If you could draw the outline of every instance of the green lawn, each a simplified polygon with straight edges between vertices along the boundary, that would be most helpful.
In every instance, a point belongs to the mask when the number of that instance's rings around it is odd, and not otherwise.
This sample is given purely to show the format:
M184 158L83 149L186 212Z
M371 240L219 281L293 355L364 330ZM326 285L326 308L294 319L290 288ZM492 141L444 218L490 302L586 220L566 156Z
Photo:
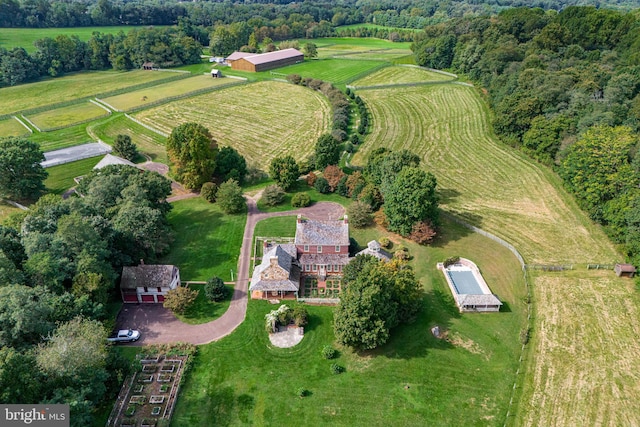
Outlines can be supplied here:
M92 132L106 143L113 144L118 134L129 135L137 147L139 152L143 153L150 157L152 161L168 164L168 160L165 147L166 138L155 132L151 131L126 117L122 114L116 113L106 119L94 122L87 127L88 131Z
M352 203L351 199L343 197L336 193L321 194L314 188L309 186L303 181L298 181L293 189L286 193L284 202L282 204L275 206L268 206L263 203L261 198L259 199L257 204L259 209L264 212L279 212L297 209L291 205L291 200L294 195L302 192L306 193L310 196L312 203L323 201L335 202L347 206Z
M79 123L88 121L102 117L110 114L106 109L87 101L82 103L47 111L40 113L27 116L28 119L43 131L50 129L62 127L69 127Z
M61 194L76 185L73 179L86 174L90 172L97 163L101 160L103 156L98 156L48 168L46 169L49 175L45 181L45 186L50 193L57 194Z
M216 319L226 312L230 304L234 289L232 285L226 285L227 291L227 298L220 302L215 302L211 301L206 297L203 284L190 284L188 288L199 291L198 297L192 306L183 314L178 314L174 313L178 319L187 324L200 324L209 322Z
M0 224L2 224L6 218L10 216L10 215L21 211L20 209L13 206L1 200L0 201Z
M294 237L296 229L296 215L289 216L286 216L269 218L259 221L256 225L254 232L254 237Z
M177 265L181 271L181 280L186 281L205 281L215 275L226 281L231 281L231 270L233 270L234 280L237 273L237 266L246 220L246 214L232 215L224 215L216 204L211 204L200 198L193 198L172 203L173 208L168 217L175 232L175 240L172 244L170 253L161 259L160 263Z
M48 132L35 132L28 137L28 139L39 144L41 149L45 152L67 147L83 144L91 142L95 142L87 132L87 124L79 124L81 125L72 126L57 130Z
M332 82L337 85L345 84L364 76L375 70L385 66L388 62L377 60L355 60L326 58L328 59L321 59L307 60L302 63L280 68L273 71L282 74L298 74L304 77L310 77L326 81Z
M291 349L272 348L264 328L264 315L275 307L263 301L250 301L245 322L231 335L217 342L200 347L192 368L181 391L172 422L173 426L246 425L287 425L378 426L439 425L470 425L503 425L517 366L520 346L518 336L525 317L522 310L523 286L518 262L506 250L488 239L447 223L446 232L436 246L422 249L409 244L416 269L426 290L424 301L425 309L415 324L396 328L388 344L373 352L358 354L340 347L338 359L330 362L321 358L320 351L323 345L334 344L331 307L308 306L310 318L303 341ZM491 287L507 304L508 311L492 314L458 314L441 273L435 269L435 263L451 255L465 255L477 262ZM438 340L431 335L429 328L436 324L447 331L447 340ZM331 375L329 365L334 362L346 368L346 373ZM365 240L376 234L375 228L354 234ZM299 386L308 389L312 395L301 399L295 395Z
M77 35L81 41L88 41L93 32L99 32L105 34L115 34L121 31L126 33L135 28L147 28L144 26L113 26L109 27L85 27L63 28L0 28L0 47L9 50L15 47L23 47L27 52L32 53L36 50L33 44L36 40L47 37L54 38L59 35L66 35L68 36Z

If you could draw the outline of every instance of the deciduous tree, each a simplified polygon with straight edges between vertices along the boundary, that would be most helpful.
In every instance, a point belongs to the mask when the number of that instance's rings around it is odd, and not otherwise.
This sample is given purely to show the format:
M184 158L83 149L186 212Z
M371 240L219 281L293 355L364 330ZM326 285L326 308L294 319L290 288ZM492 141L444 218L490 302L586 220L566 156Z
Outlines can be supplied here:
M198 295L199 291L190 289L186 287L180 286L167 292L163 306L175 313L182 314L194 303Z
M325 134L320 136L316 143L315 152L316 168L321 170L328 166L337 164L340 158L340 143L330 134Z
M292 156L285 156L283 157L277 157L272 160L269 169L269 173L272 179L277 182L280 187L285 191L289 191L295 184L300 174L299 167L295 160Z
M420 169L412 167L405 167L400 172L384 194L385 200L384 209L390 230L406 236L410 234L415 223L427 220L435 222L438 216L438 205L436 193L436 178L431 174Z
M16 137L10 137L8 138L0 138L0 196L15 199L35 198L45 189L44 182L48 174L39 163L45 160L44 156L38 145L24 138Z
M208 129L201 125L196 123L185 123L174 128L166 143L167 153L172 163L172 172L176 180L180 182L188 188L193 189L199 189L203 183L209 181L212 177L216 167L216 159L218 150L216 141L213 139Z
M217 203L225 213L232 214L238 213L244 210L245 206L245 202L241 188L236 181L231 179L220 185L217 195Z
M113 146L113 150L115 154L127 160L132 161L137 157L138 153L136 145L132 141L130 136L126 134L118 134L114 142Z

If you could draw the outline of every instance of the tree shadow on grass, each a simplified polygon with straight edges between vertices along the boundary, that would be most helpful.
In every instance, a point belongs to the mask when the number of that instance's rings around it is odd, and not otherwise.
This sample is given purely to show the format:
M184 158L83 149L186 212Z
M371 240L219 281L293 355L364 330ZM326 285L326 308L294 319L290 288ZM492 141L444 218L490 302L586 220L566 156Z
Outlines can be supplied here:
M441 334L450 329L452 319L460 318L460 314L451 295L438 290L434 290L426 293L423 299L423 308L416 321L410 324L398 326L391 331L391 338L385 345L369 354L376 355L383 355L390 358L407 359L426 356L430 349L450 349L455 348L447 339L435 337L431 330L434 326L438 326Z
M249 423L249 417L255 406L255 398L251 395L244 393L236 396L232 387L225 387L213 385L208 389L206 402L207 408L207 420L199 420L205 421L207 425L226 426L237 423L236 416L244 423Z
M457 200L461 193L455 189L451 188L445 188L441 187L437 190L437 194L439 203L448 205Z
M479 227L482 221L482 217L478 215L465 213L464 218L459 215L440 210L440 224L438 228L438 234L430 246L441 248L445 247L450 243L461 239L474 233L474 231L455 221L455 219L461 220L469 224Z

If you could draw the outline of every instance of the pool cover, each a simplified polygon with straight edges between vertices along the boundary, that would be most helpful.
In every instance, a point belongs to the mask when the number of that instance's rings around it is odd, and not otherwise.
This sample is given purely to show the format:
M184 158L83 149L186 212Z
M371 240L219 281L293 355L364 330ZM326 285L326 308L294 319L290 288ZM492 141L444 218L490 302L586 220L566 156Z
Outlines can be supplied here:
M456 289L458 294L463 294L480 295L484 294L472 271L464 271L448 270L447 272Z

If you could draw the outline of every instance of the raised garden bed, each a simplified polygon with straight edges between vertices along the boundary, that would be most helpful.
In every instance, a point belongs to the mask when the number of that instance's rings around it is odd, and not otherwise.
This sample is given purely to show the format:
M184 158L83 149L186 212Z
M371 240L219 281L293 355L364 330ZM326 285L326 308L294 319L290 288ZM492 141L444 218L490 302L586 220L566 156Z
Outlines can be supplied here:
M140 375L138 378L138 382L141 383L150 383L153 381L154 375Z
M141 427L155 427L156 425L156 420L150 419L143 419L141 425Z
M144 389L144 385L142 384L135 386L135 388L133 390L134 393L138 394L142 393Z
M172 364L168 365L163 365L160 370L163 373L172 373L175 371L176 367L176 365Z
M136 408L135 404L130 406L128 406L125 412L125 416L130 416L134 415Z
M160 404L164 402L165 396L153 395L151 397L150 395L149 403L152 404Z
M171 386L168 384L162 384L160 388L160 392L162 393L166 393L170 390Z
M147 373L155 373L157 369L157 365L155 364L147 364L142 366L142 372Z
M157 381L161 383L164 382L170 382L172 379L172 375L168 374L158 374L157 379Z
M136 425L136 420L132 419L123 419L122 423L118 426L123 427L135 427Z
M134 395L129 399L129 403L132 404L144 404L146 401L146 397L142 395Z
M152 363L157 364L161 361L162 357L162 355L159 355L154 358L149 356L147 356L140 361L143 364L148 364Z
M157 406L155 408L154 406L151 412L151 415L157 416L159 415L161 411L161 407Z

